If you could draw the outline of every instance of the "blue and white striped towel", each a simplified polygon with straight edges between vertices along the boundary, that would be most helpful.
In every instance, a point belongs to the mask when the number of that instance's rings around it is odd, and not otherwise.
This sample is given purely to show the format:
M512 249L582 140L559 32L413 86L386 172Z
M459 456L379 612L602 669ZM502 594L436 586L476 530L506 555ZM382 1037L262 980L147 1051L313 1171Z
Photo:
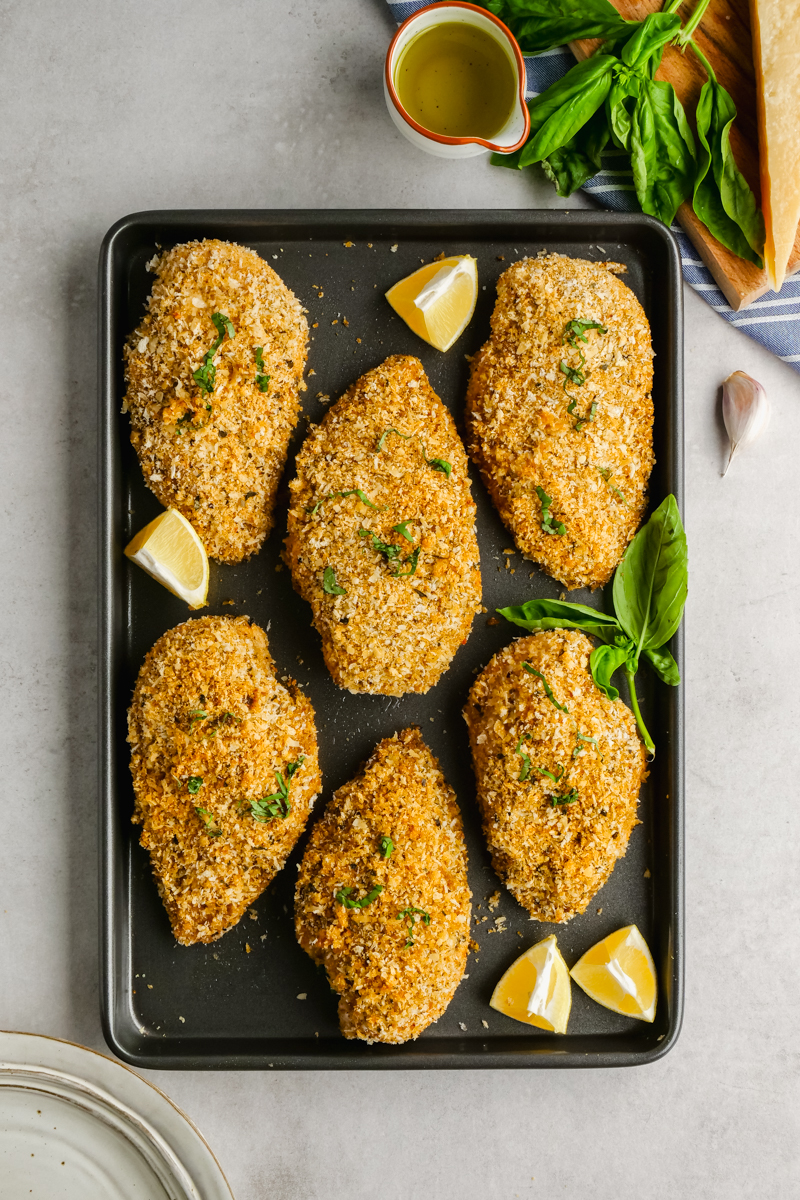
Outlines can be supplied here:
M739 313L733 311L686 235L676 224L672 228L680 247L684 278L716 312L731 324L762 344L800 373L800 274L784 281L780 296L771 291ZM630 169L619 169L620 157L606 156L603 169L584 186L583 190L605 208L620 211L632 211L638 208ZM560 48L532 57L525 57L528 98L539 94L564 74L575 61L568 48ZM430 0L386 0L398 24L427 4Z

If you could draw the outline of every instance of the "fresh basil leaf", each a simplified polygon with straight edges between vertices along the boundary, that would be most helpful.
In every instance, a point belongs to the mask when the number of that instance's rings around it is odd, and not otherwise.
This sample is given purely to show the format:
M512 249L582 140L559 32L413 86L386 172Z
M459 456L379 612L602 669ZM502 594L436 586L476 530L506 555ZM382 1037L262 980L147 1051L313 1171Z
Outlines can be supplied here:
M634 183L642 211L670 226L679 206L692 192L695 174L694 141L682 106L671 84L646 78L642 82L632 117L630 144Z
M540 161L568 143L603 104L611 87L613 66L619 61L612 55L598 55L580 63L528 104L531 117L531 135L520 156L520 166L527 166Z
M493 152L490 158L491 165L504 167L517 170L520 169L520 159L524 146L512 153L508 154Z
M597 38L619 40L636 27L636 23L624 20L608 0L487 0L484 6L504 21L513 32L524 54L533 55L581 38Z
M616 701L620 695L618 689L611 684L611 678L616 670L626 663L629 651L629 644L626 639L626 645L609 644L596 647L590 655L590 668L594 682L601 692L610 700Z
M693 208L697 216L717 239L735 254L763 268L764 220L751 189L737 167L730 144L730 129L738 112L729 94L714 80L709 79L701 90L696 113L697 132L700 145L693 201Z
M643 650L658 650L667 643L680 624L687 595L688 581L688 555L686 537L675 498L671 494L659 506L631 542L616 571L613 584L613 600L615 612L622 627L635 644L635 660Z
M610 137L607 113L601 106L587 124L574 135L567 144L554 151L542 161L542 166L549 179L555 184L557 193L560 197L568 197L581 187L601 169L601 155Z
M643 655L659 678L665 683L672 686L677 686L680 682L680 674L677 664L669 651L662 649L644 649Z
M535 599L518 606L511 606L495 610L508 621L529 630L564 628L573 628L598 637L605 641L613 641L615 635L621 633L621 628L616 618L584 605L544 599Z
M621 149L629 151L633 108L641 86L641 78L630 72L619 72L615 78L606 101L605 109L609 128L613 142Z
M619 57L624 64L632 70L639 71L647 70L651 77L660 64L663 48L681 29L681 18L675 13L658 12L650 14L646 18L621 49Z
M407 519L392 527L392 531L397 533L409 542L413 542L413 537L408 531L408 524L410 519Z

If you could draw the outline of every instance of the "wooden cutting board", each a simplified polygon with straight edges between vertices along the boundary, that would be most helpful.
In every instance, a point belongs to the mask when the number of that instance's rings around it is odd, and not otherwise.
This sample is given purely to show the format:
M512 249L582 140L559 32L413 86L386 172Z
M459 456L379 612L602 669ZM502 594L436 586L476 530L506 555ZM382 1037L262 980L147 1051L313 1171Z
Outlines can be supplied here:
M760 195L755 81L748 0L715 0L710 5L695 36L699 47L712 64L720 82L728 91L737 107L738 115L731 132L731 142L738 165L756 196ZM684 202L679 208L677 218L734 310L738 312L770 289L767 273L734 255L719 243L698 220L689 204ZM691 118L706 77L702 67L689 48L684 55L672 47L667 47L657 78L671 82ZM663 7L661 0L611 0L626 19L639 20ZM586 58L599 43L587 40L571 43L577 58ZM787 270L787 276L800 269L800 229ZM693 5L684 5L681 15L685 19L693 10Z

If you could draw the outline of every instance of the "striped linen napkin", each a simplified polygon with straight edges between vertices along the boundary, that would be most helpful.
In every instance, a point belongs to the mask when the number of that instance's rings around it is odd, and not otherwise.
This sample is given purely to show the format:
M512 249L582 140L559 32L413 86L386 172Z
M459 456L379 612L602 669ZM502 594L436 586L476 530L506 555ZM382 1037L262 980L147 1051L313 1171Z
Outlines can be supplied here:
M800 274L785 280L779 296L771 291L739 313L733 311L682 229L676 224L671 227L680 247L684 279L713 309L732 325L763 345L800 373ZM636 211L638 207L630 168L623 167L627 156L604 155L602 170L585 184L583 190L605 208L620 211ZM576 60L565 46L525 59L528 98L537 95L566 73ZM386 0L398 24L427 4L430 0Z

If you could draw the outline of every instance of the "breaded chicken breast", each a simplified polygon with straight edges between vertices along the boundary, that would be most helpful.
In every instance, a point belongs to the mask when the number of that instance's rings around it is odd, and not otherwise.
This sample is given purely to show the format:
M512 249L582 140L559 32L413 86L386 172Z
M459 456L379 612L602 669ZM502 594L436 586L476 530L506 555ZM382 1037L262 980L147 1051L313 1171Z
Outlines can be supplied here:
M468 726L484 830L495 870L520 903L539 921L563 922L584 911L626 850L636 816L639 791L646 776L645 754L632 712L620 701L610 702L595 685L588 668L592 643L580 632L553 630L520 638L494 657L473 685L464 714Z
M321 636L325 661L336 683L353 691L399 696L407 692L425 692L437 682L468 635L474 614L480 609L481 588L474 502L471 495L467 458L451 416L429 384L421 363L415 357L393 356L357 381L309 434L297 458L297 475L292 482L285 555L295 588L311 605L314 623Z
M325 966L331 986L340 995L339 1020L344 1037L392 1043L414 1039L444 1013L464 973L469 944L471 895L467 881L467 858L460 813L453 793L416 726L381 741L359 774L336 792L313 829L298 875L294 908L298 942L314 961Z
M513 535L519 550L569 589L604 585L610 578L646 509L648 479L653 465L652 349L648 321L633 292L614 274L626 268L614 263L597 263L551 254L515 263L499 278L490 339L472 361L466 408L467 447L505 524Z
M147 484L163 505L175 507L190 521L211 557L233 564L258 551L272 526L275 492L284 466L289 438L297 420L308 336L307 322L299 301L270 266L251 250L215 239L182 244L154 258L148 266L157 273L145 316L124 348L127 389L123 410L130 411L133 441Z
M206 617L187 621L163 635L148 654L139 673L129 713L129 737L135 800L134 823L142 824L141 843L149 852L156 882L177 940L184 945L213 941L233 926L279 871L303 829L321 785L313 707L293 681L278 682L264 632L246 618Z

